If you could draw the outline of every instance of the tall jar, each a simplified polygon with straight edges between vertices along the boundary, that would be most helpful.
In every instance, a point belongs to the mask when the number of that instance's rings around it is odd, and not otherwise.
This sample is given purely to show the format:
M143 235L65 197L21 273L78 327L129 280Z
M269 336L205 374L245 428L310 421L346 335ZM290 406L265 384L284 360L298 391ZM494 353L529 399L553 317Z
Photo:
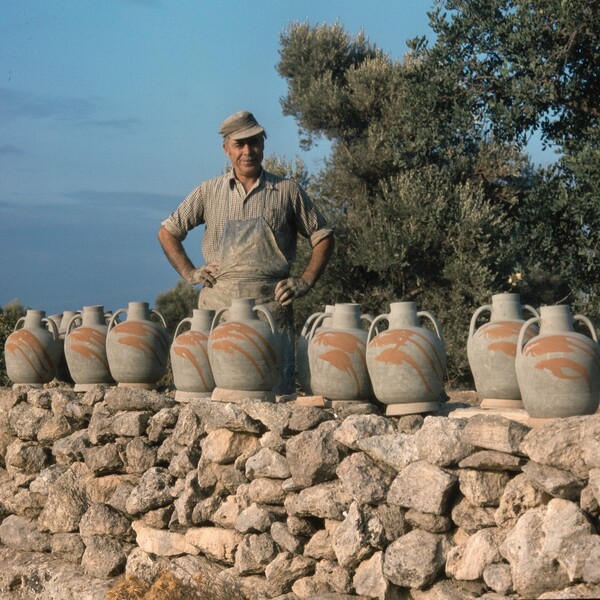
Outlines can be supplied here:
M372 320L370 316L361 314L360 305L352 303L336 303L331 318L331 327L319 329L320 324L330 315L326 313L318 317L314 322L308 350L312 389L314 394L323 396L326 400L339 401L370 401L373 397L373 391L366 364L366 344L368 332L362 325L365 320L370 324Z
M472 314L467 345L467 354L477 393L480 399L482 408L502 408L523 409L520 390L515 369L515 360L517 349L517 342L521 328L524 323L523 312L525 310L535 317L539 316L538 312L529 305L521 305L519 293L503 293L493 295L491 304L481 306ZM490 321L477 328L479 316L490 312ZM525 340L529 339L538 332L535 326L527 329L524 335Z
M75 383L74 391L86 391L96 384L109 385L115 383L109 368L106 346L106 341L108 330L103 306L99 305L84 306L81 314L74 314L66 325L64 345L64 352L69 372Z
M217 311L212 324L208 342L209 358L216 386L212 398L218 400L238 401L244 398L257 398L267 401L275 401L273 389L278 380L278 334L272 314L264 305L256 305L254 298L233 298L230 308ZM221 323L221 317L229 310L228 320ZM265 321L259 318L259 314L263 314Z
M443 380L446 368L446 355L441 329L437 320L429 311L417 311L416 302L396 302L390 304L390 312L379 316L372 322L367 339L366 360L375 396L381 402L386 405L386 415L398 415L438 411L443 387ZM390 325L386 331L376 334L377 325L386 319ZM421 326L420 319L426 319L432 326L434 330Z
M154 389L166 372L169 354L170 341L165 322L161 314L155 310L149 308L149 304L145 302L128 302L128 309L122 308L114 313L109 321L106 345L108 361L112 377L123 387L137 387L147 389ZM126 314L126 321L119 322L120 314Z
M6 340L4 351L8 378L17 386L22 385L28 385L34 387L42 387L44 383L52 381L56 375L61 356L61 350L58 328L55 322L45 317L45 311L28 309L25 316L18 320L13 331Z
M569 305L541 306L540 316L530 319L522 326L517 345L516 370L525 409L531 417L542 419L592 414L597 410L599 404L600 384L600 348L595 330L590 320L581 314L573 316ZM539 334L528 341L524 340L528 328L532 323L540 323ZM581 321L590 332L590 338L573 330L575 321Z
M194 397L210 397L215 387L215 383L208 355L208 338L215 314L215 310L201 309L194 309L191 317L185 318L178 324L174 334L174 340L171 346L170 353L171 363L176 390L175 399L179 401L187 401ZM182 331L184 327L189 325L189 329Z
M334 305L326 305L324 311L315 313L308 318L304 324L298 339L296 349L297 381L301 391L308 395L313 395L311 382L310 369L308 355L308 347L310 339L314 333L312 330L312 326L319 317L323 316L319 329L326 328L331 326L331 319L334 309Z

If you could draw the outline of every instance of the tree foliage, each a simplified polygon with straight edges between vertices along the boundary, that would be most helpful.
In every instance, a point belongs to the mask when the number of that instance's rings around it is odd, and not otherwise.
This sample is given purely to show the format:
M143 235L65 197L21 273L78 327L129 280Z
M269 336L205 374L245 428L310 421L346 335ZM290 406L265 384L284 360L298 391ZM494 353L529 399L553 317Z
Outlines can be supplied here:
M14 299L5 305L0 309L0 386L7 386L11 383L6 373L5 352L5 344L8 337L13 331L18 320L25 315L26 309L18 299Z
M182 279L177 282L175 287L170 290L158 294L155 303L156 309L164 318L168 329L173 334L178 324L185 318L192 316L194 308L198 308L198 299L199 291L192 285Z
M451 380L468 382L469 373L465 350L470 314L494 293L519 290L532 305L566 301L598 311L598 250L600 238L596 117L591 95L595 87L597 53L591 57L597 25L588 21L598 12L582 1L516 3L511 0L436 1L430 22L438 38L432 46L423 38L409 41L407 54L401 61L391 59L360 34L352 38L339 24L314 26L293 22L281 37L279 72L288 82L288 93L282 100L283 113L294 116L307 145L325 136L331 143L331 153L323 170L311 180L310 190L337 231L336 255L317 289L299 304L300 319L332 302L359 302L370 313L388 312L390 301L413 300L439 317L445 331ZM525 141L535 127L541 127L546 140L561 145L562 159L548 169L534 168L523 150ZM558 5L569 5L563 15Z

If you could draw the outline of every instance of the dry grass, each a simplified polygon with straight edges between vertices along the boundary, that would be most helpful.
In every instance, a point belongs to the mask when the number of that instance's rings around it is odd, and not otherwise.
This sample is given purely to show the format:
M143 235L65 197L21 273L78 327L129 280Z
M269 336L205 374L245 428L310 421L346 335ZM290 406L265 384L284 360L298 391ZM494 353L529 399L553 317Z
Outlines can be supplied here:
M224 583L216 583L210 581L199 573L193 577L191 583L185 583L170 571L166 570L161 572L152 585L142 583L139 579L134 576L122 577L118 582L106 595L106 600L242 600L243 596L231 585Z

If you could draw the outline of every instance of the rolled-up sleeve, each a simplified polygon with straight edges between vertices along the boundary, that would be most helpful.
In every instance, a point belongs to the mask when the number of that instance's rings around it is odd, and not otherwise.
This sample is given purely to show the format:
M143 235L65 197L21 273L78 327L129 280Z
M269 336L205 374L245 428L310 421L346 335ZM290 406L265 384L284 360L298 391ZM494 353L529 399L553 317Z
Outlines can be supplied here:
M203 199L202 186L198 186L188 195L174 212L165 220L161 224L175 237L181 241L185 239L189 231L195 227L204 223L204 204Z

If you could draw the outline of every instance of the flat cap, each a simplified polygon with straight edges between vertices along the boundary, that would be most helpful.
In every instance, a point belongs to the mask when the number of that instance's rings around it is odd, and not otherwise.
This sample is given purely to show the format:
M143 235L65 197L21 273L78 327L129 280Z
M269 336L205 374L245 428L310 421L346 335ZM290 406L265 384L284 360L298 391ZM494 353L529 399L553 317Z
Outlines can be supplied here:
M249 138L261 133L265 133L264 128L258 123L253 114L247 111L239 111L226 118L220 125L219 132L225 139L232 139L236 140Z

